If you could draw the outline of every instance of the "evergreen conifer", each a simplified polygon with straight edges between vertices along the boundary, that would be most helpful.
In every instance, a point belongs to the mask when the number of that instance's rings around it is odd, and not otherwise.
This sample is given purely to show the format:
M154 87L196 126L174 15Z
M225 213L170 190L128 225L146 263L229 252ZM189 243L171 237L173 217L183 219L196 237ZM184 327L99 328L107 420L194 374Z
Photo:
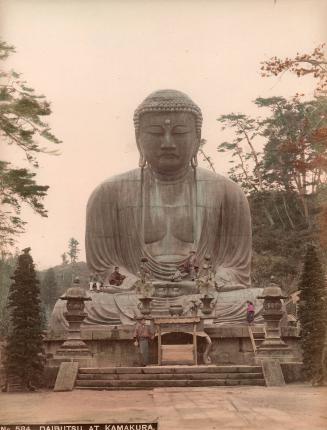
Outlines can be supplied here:
M327 319L327 299L326 280L323 271L322 265L319 259L315 245L308 245L301 279L299 287L300 293L299 316L301 327L301 343L303 355L304 375L306 380L310 380L313 384L320 381L323 377L322 362Z
M29 252L30 248L27 248L18 258L17 266L12 278L14 282L11 284L8 299L8 305L11 321L11 329L7 337L5 353L5 365L7 381L7 389L8 385L10 390L10 381L16 381L21 388L31 390L40 385L44 364L42 338L42 317L40 303L40 297L39 282L36 277L33 260Z

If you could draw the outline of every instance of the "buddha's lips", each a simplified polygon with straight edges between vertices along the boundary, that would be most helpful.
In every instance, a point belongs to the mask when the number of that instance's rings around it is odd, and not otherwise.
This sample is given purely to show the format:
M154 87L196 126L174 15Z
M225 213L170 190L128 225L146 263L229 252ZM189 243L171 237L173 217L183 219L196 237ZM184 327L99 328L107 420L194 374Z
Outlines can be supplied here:
M179 158L179 155L174 153L161 153L160 156L160 158L167 158L171 159L175 158Z

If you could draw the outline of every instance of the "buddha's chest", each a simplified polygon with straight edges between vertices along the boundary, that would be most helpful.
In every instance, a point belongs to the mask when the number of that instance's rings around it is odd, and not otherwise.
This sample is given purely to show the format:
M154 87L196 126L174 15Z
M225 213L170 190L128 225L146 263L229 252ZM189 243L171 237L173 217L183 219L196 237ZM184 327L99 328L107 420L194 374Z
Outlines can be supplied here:
M152 184L144 195L143 202L143 232L145 244L149 244L163 240L178 241L190 243L194 242L195 199L194 190L192 184L186 182L181 184L172 184L168 185L156 184Z

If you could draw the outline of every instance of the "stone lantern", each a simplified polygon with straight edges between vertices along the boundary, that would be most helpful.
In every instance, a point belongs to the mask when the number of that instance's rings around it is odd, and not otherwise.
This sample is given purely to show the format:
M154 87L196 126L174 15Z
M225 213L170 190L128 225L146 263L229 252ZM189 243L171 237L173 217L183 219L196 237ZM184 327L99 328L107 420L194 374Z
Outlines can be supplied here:
M153 299L150 297L140 297L138 300L141 302L138 304L138 308L143 316L145 317L149 317L151 314L151 303Z
M67 338L55 354L55 358L60 359L60 358L67 359L68 358L76 360L92 357L92 354L85 343L81 338L81 325L87 314L84 310L85 306L85 301L92 300L91 298L87 296L85 290L79 286L79 278L75 278L73 282L73 286L68 289L64 295L59 298L68 302L66 306L67 310L64 314L69 326Z
M283 316L283 305L281 300L287 298L287 296L282 295L281 288L272 282L271 282L269 286L264 289L262 295L257 298L260 299L264 299L262 315L265 325L265 338L261 345L257 348L258 358L275 358L284 361L289 361L292 355L289 347L281 338L280 322Z

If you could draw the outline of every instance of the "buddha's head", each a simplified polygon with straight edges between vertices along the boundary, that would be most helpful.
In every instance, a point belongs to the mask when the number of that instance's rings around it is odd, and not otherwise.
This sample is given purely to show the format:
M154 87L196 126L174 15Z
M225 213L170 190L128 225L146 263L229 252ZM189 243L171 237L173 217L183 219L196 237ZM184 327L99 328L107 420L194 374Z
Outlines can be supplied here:
M147 163L154 172L165 175L173 175L181 173L186 170L191 164L194 168L197 163L196 158L200 143L201 135L202 116L200 108L184 93L174 90L159 90L149 95L136 110L134 116L134 121L137 145L140 152L140 166L144 167Z

